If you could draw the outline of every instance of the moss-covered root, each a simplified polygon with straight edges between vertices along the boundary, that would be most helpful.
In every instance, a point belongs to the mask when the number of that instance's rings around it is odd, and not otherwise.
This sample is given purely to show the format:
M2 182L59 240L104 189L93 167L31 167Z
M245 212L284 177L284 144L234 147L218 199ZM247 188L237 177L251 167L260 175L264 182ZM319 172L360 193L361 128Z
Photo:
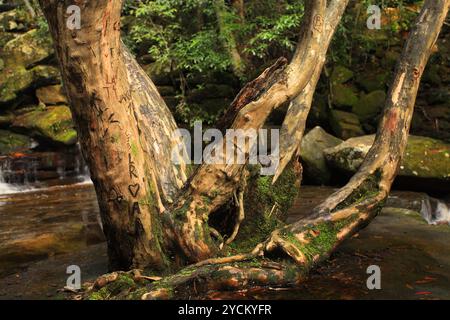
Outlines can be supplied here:
M204 295L209 292L216 291L235 291L247 289L251 287L285 287L297 285L305 277L305 273L296 265L289 263L280 264L267 260L261 258L248 261L227 264L211 265L207 265L200 268L188 268L173 276L164 279L149 286L148 291L140 297L145 300L162 299L171 299L175 298L180 299L196 298Z

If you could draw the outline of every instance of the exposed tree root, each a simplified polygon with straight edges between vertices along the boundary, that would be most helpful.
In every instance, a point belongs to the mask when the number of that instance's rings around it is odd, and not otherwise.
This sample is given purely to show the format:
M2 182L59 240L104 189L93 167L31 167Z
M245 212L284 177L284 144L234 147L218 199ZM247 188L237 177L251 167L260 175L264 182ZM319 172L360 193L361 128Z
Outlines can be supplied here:
M239 231L240 226L244 219L245 219L244 200L244 190L239 190L237 196L235 192L234 195L234 199L237 206L238 206L236 223L234 227L233 231L229 238L226 240L225 244L229 245L230 244L234 241Z

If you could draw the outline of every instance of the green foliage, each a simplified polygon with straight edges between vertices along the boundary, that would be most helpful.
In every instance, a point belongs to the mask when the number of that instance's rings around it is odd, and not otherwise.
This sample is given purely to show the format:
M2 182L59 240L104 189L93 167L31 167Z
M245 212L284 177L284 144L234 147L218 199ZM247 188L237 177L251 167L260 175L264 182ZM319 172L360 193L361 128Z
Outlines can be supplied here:
M134 50L139 46L145 46L148 52L157 63L162 65L173 64L176 69L191 72L205 73L213 71L226 71L230 69L231 62L223 43L232 37L236 39L237 46L241 54L250 60L250 64L254 63L253 59L267 61L272 59L274 55L288 55L295 47L299 27L303 13L303 1L280 1L270 0L263 3L259 1L249 1L245 3L245 21L242 21L232 6L226 5L222 17L223 27L219 31L218 20L213 4L215 0L156 0L138 1L128 0L125 6L125 10L135 17L127 43L134 43Z

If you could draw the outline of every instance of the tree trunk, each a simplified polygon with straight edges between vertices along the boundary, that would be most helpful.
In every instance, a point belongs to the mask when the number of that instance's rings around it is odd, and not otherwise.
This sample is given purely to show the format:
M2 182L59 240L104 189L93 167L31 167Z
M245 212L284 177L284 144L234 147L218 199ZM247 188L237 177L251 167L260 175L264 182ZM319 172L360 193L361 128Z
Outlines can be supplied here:
M245 63L239 51L234 34L228 29L227 22L227 17L229 20L229 13L226 5L224 0L214 0L213 4L217 19L219 29L220 37L224 47L228 52L234 74L241 79L245 76Z
M108 252L111 269L128 269L134 267L148 267L158 270L165 270L170 264L163 248L164 242L160 219L165 204L170 203L174 194L188 178L185 164L175 167L169 159L176 125L173 118L153 84L122 45L120 38L120 25L121 1L90 1L81 5L81 30L69 30L66 23L68 18L66 11L72 1L41 0L41 5L48 21L53 38L73 116L77 125L82 151L89 167L98 198L104 230L108 244Z

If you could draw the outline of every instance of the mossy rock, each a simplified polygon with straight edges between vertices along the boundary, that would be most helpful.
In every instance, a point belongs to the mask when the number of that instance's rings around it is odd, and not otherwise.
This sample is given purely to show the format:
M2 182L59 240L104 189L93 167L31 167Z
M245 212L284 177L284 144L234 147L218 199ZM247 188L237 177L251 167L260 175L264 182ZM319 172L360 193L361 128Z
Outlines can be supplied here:
M5 32L1 32L0 30L0 48L2 48L6 45L5 44L12 40L20 34Z
M64 92L64 90L61 84L56 84L58 85L54 85L42 87L37 89L36 91L36 95L40 103L42 103L46 105L50 105L67 104L67 98Z
M333 147L343 142L343 141L329 134L320 127L316 127L305 135L301 143L300 154L304 169L304 174L307 178L309 182L320 185L323 185L329 183L331 178L331 173L323 154L323 150L329 148Z
M439 86L442 85L442 81L439 72L440 66L436 64L430 64L426 67L422 80L423 82L428 83L435 86Z
M0 117L0 126L4 127L9 126L13 122L15 118L14 114L10 113L5 113L7 114L1 114Z
M28 13L24 10L18 9L14 9L16 10L12 10L0 13L0 32L21 32L25 30L32 24L33 20Z
M17 37L5 44L2 52L2 56L7 65L14 66L21 65L27 67L33 66L51 56L54 52L53 45L49 34L43 35L37 29L33 29Z
M342 111L338 110L331 110L330 115L330 125L334 132L339 138L343 139L347 139L353 137L364 135L364 132L361 126L358 116L352 113Z
M360 100L353 107L352 112L356 114L359 117L360 121L366 121L370 119L379 114L383 107L386 99L386 93L382 90L378 90L362 96Z
M332 85L332 103L336 108L341 109L351 109L358 101L358 97L356 91L353 87L338 83Z
M347 82L352 79L354 75L353 71L352 71L345 67L340 65L338 65L334 67L334 68L330 78L332 84L343 84Z
M363 73L358 75L355 82L367 92L371 92L379 90L385 91L387 86L388 77L388 73L381 73L373 71L367 71Z
M31 86L33 82L33 72L27 70L23 67L18 67L13 70L6 69L2 72L5 77L2 79L0 79L0 103L7 103L12 101L17 98L18 93L25 90Z
M77 134L74 127L70 110L67 106L56 106L36 110L17 116L13 123L14 127L27 131L31 135L35 137L56 143L68 145L72 145L76 143L77 139Z
M29 149L33 146L34 142L30 137L4 130L0 130L0 155L4 155L16 152L24 151Z
M408 141L406 151L400 167L399 174L400 177L405 177L433 179L450 182L450 145L442 141L426 137L416 136L410 135ZM333 148L323 150L329 165L333 167L347 172L354 173L360 166L372 145L374 141L375 135L369 135L356 138L352 138Z
M49 84L60 83L60 71L55 67L43 65L39 65L31 69L26 69L22 66L19 66L14 69L6 69L2 72L5 77L0 79L0 103L3 104L9 103L18 98L20 93L32 87L38 87Z

